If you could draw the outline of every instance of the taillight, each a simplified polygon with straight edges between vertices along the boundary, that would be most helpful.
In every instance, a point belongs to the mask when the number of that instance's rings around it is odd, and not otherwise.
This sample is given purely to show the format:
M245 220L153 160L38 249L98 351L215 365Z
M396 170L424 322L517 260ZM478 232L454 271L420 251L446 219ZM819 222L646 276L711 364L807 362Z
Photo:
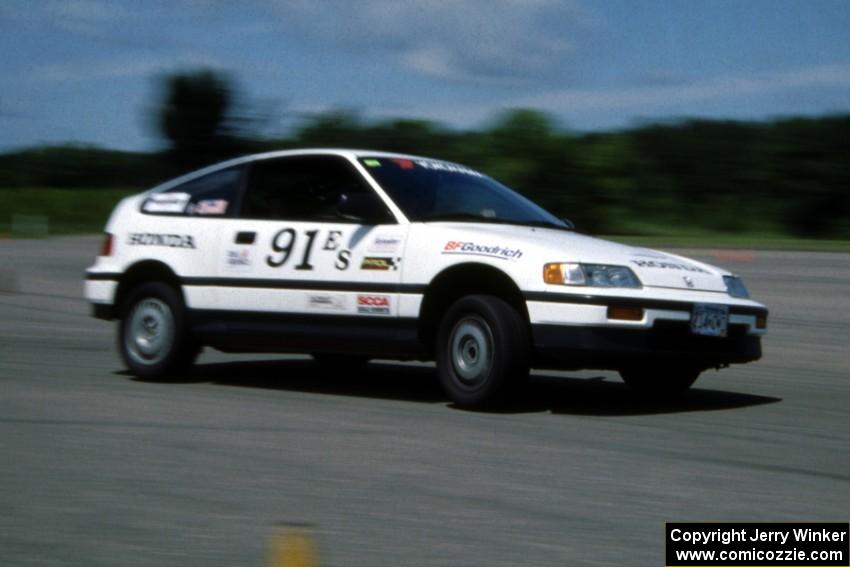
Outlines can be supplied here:
M106 233L102 241L99 256L111 256L113 251L113 235L109 233Z

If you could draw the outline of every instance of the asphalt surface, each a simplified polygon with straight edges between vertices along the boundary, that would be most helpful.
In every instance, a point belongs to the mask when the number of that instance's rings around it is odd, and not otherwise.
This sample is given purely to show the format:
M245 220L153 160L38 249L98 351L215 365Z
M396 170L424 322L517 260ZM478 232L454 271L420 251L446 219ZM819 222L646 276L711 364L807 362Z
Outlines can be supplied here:
M695 252L697 257L729 267L745 277L753 295L771 308L770 331L762 362L705 374L685 399L672 405L637 401L613 374L537 372L527 400L502 413L468 412L452 407L440 392L431 367L374 362L361 372L330 376L306 358L230 356L204 352L195 373L176 383L141 382L125 374L115 350L113 325L88 318L88 307L81 297L81 274L97 250L97 238L66 239L0 242L0 566L264 566L269 535L281 524L311 524L325 566L451 565L663 565L663 521L848 521L850 505L850 254L777 252L733 253ZM2 293L15 271L17 293Z

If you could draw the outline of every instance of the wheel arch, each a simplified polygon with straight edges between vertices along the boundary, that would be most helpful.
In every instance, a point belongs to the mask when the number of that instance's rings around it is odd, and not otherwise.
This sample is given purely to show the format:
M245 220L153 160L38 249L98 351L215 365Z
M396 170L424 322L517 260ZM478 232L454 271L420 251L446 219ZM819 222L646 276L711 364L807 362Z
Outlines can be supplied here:
M123 317L124 304L130 291L142 283L153 282L161 282L171 286L175 289L184 305L185 299L179 278L167 264L156 260L143 260L131 265L124 273L120 279L115 296L114 307L117 318Z
M454 301L464 296L475 294L493 295L502 299L514 308L525 322L529 322L528 311L524 296L515 281L506 272L487 264L471 262L451 266L438 273L432 280L426 289L419 311L419 339L428 353L432 353L442 317Z

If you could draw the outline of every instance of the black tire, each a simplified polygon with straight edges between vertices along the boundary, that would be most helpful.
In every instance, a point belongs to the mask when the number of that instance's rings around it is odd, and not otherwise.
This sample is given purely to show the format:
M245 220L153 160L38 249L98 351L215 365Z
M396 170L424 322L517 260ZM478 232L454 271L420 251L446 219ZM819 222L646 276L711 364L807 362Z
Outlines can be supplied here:
M325 369L335 371L358 370L367 364L370 359L366 356L350 354L324 353L314 353L310 356L321 366Z
M172 377L186 371L194 362L200 350L188 332L185 311L181 295L172 286L159 282L148 282L140 285L130 291L123 305L121 319L119 323L118 346L122 359L132 373L138 377L151 379Z
M460 406L494 406L504 402L508 394L527 379L529 370L530 346L528 324L516 310L503 300L495 296L485 295L470 295L460 299L450 306L443 318L438 333L436 345L436 355L438 374L443 388L452 401Z
M640 394L661 397L673 397L681 395L689 389L698 378L702 369L686 365L643 364L621 369L619 372L624 382L631 388Z

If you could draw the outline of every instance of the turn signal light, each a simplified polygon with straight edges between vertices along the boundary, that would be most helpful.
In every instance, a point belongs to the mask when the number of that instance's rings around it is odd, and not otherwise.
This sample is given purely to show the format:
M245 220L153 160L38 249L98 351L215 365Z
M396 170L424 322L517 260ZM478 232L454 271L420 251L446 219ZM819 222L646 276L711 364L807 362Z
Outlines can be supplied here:
M609 306L607 309L607 315L608 319L624 320L629 321L641 321L643 318L643 308L637 307Z
M545 283L554 284L563 284L565 281L561 263L549 263L544 265L544 271L543 278Z
M106 233L102 241L99 256L111 256L113 249L113 235L109 233Z
M756 328L759 329L766 329L767 325L767 314L758 314L756 317Z

